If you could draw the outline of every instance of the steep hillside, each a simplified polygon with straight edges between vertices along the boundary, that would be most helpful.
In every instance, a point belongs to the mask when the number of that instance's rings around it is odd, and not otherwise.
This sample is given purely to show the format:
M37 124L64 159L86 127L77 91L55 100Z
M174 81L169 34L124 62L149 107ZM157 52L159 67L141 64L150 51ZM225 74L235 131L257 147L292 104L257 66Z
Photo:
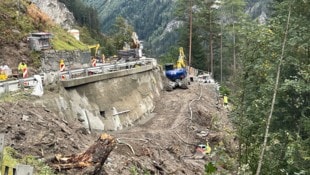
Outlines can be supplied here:
M75 24L75 20L73 15L66 7L63 3L59 3L58 0L47 0L49 1L43 0L32 0L32 2L36 4L40 9L42 11L48 15L55 23L60 25L62 28L67 29L71 29Z
M29 50L27 38L30 33L37 32L49 32L53 34L53 37L51 41L53 48L57 50L63 50L86 49L87 47L82 43L78 41L72 36L67 33L67 31L62 28L52 19L45 13L40 10L35 4L29 1L22 0L18 1L19 5L15 0L2 0L0 3L0 65L8 65L12 70L16 69L18 64L21 60L21 59L25 59L29 66L32 67L31 74L37 72L41 65L39 53Z

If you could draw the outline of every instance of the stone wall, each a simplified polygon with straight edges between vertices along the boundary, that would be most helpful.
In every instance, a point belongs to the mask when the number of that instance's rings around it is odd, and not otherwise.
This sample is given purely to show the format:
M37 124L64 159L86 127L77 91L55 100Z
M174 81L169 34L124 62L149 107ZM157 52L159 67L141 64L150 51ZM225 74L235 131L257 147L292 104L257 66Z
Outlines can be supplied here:
M41 57L41 67L44 72L54 72L59 71L59 63L60 59L64 59L66 67L66 70L80 68L85 67L89 67L90 59L91 57L90 52L76 50L74 51L60 51L52 50L49 50L42 52Z

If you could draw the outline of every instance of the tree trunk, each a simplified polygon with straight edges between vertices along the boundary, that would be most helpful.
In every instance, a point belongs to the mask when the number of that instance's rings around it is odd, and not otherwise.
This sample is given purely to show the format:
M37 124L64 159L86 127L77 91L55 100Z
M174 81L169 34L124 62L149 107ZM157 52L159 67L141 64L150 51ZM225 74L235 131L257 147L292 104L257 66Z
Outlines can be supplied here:
M96 175L102 174L103 170L102 168L111 151L115 148L116 144L116 140L111 136L107 134L102 134L95 143L88 148L84 153L78 154L74 154L70 156L55 155L55 157L49 160L48 161L51 167L60 172L61 171L72 170L74 169L83 174L83 169L86 169L87 173L87 174L91 174ZM87 168L94 167L94 171L93 169L91 173Z
M262 167L264 153L267 146L267 141L269 133L269 129L273 112L277 93L280 76L281 64L284 57L285 46L286 44L288 32L290 19L291 11L291 7L289 7L288 17L287 22L286 29L282 46L282 50L281 55L277 69L277 74L276 79L273 96L272 100L271 107L267 122L266 127L262 149L259 159L256 175L259 175L261 171L261 167Z

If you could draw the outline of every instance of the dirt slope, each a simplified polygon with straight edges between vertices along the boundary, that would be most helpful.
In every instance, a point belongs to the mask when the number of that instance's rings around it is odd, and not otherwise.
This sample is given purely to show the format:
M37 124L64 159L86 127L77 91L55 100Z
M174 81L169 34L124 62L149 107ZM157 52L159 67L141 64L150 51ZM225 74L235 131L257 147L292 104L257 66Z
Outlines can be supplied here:
M158 102L151 118L140 121L140 124L132 128L112 133L123 144L118 146L110 155L110 159L105 168L108 174L158 174L204 174L204 165L209 162L215 162L219 172L231 174L233 172L224 170L230 168L234 169L236 167L227 167L227 163L218 161L219 157L227 156L227 160L235 152L236 146L233 135L227 134L233 130L226 114L227 112L217 104L217 96L214 85L208 84L201 85L194 83L186 90L177 89L171 92L163 92L162 98ZM230 150L222 153L218 151L214 151L209 155L196 154L195 145L206 143L207 139L214 150Z
M192 83L189 89L185 90L177 89L171 92L163 92L162 96L156 103L156 107L151 115L147 118L142 119L136 126L119 131L109 133L117 139L118 143L117 147L111 153L104 167L106 172L111 175L130 174L204 174L204 165L212 161L220 173L229 174L234 174L232 170L236 168L233 162L236 150L236 144L234 140L233 129L227 117L227 111L217 104L217 94L215 90L215 86L210 84L199 85L198 83ZM55 154L69 155L82 152L95 141L100 133L89 134L78 121L66 121L60 118L49 110L43 107L37 107L34 102L36 97L25 96L25 93L21 92L15 96L18 98L25 99L12 102L0 102L0 133L6 133L6 145L14 148L24 155L32 155L45 158ZM197 144L205 144L208 140L212 148L211 155L197 154L195 150ZM78 174L79 171L70 170L64 174Z

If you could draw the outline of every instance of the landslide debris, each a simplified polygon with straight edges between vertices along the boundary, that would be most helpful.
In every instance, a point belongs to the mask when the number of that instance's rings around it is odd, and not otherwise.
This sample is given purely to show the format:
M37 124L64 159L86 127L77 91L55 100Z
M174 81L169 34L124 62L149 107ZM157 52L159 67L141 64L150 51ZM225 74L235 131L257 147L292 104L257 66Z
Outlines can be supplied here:
M94 140L97 134L91 134L81 125L79 121L73 120L68 120L61 118L47 108L40 106L36 106L34 102L37 97L28 95L32 92L26 92L22 91L17 93L8 95L10 100L2 100L6 97L1 97L0 106L0 133L5 133L5 145L13 148L23 155L32 155L39 158L48 157L60 153L67 155L81 151L88 147Z
M118 146L112 151L108 161L105 165L105 169L107 173L112 175L123 174L205 174L205 165L210 164L216 168L219 174L235 174L237 169L236 158L237 144L233 128L227 115L228 111L222 107L220 98L216 90L215 84L205 84L192 83L187 90L179 89L170 92L164 91L160 99L156 102L156 106L149 118L142 119L136 126L116 132L111 133L119 142ZM211 154L201 154L196 151L197 146L201 144L205 144L208 142L212 149Z
M218 95L215 84L201 84L193 82L187 90L179 89L169 92L163 91L160 99L156 100L156 107L149 116L138 121L135 126L118 131L106 132L116 140L116 146L105 161L102 171L109 175L130 174L204 174L206 170L205 165L214 166L219 174L236 174L237 166L236 161L237 143L233 128L227 115L229 111L221 106L221 100ZM58 154L66 156L83 153L96 141L101 133L90 133L84 128L78 120L61 118L45 107L35 105L34 101L37 97L28 96L24 91L13 95L14 100L0 101L0 133L6 133L6 146L10 146L19 152L22 156L31 155L39 159L46 160ZM212 149L210 154L203 154L196 151L198 145L208 143ZM55 171L55 174L76 174L84 172L73 168L59 172ZM42 98L49 98L44 95Z

